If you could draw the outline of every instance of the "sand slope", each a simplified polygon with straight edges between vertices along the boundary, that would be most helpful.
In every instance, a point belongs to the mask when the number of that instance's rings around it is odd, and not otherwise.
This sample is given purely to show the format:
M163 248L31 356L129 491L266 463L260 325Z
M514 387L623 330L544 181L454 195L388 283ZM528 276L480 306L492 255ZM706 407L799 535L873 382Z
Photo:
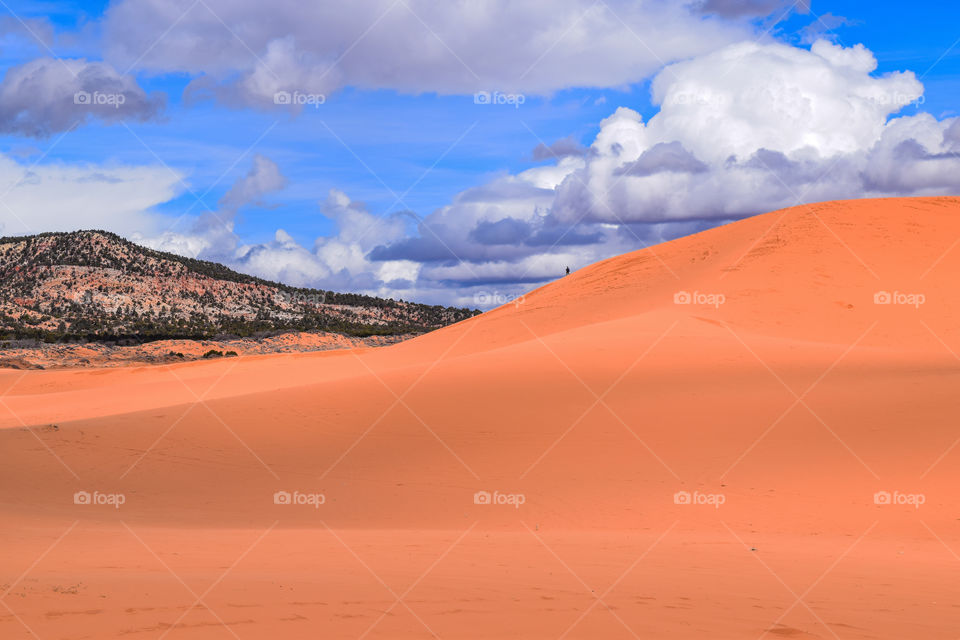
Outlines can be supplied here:
M397 637L955 637L960 631L960 504L959 487L960 347L960 198L923 198L827 203L774 212L592 265L492 312L411 341L380 349L253 357L150 368L0 373L0 559L0 635L52 637ZM76 490L124 495L123 506L73 504ZM274 504L276 491L325 496L321 506ZM478 490L521 496L522 506L474 504ZM677 491L706 504L676 504ZM877 491L903 504L876 504Z

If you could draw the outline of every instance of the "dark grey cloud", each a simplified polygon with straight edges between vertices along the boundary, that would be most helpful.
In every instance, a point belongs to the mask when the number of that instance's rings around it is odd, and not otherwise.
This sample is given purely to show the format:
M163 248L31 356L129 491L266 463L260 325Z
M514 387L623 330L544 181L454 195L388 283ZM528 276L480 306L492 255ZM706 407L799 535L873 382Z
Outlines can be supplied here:
M858 24L860 22L843 17L828 12L820 16L815 17L812 21L799 32L801 42L805 44L811 44L821 38L836 39L832 36L832 32L840 27Z
M552 189L539 188L526 182L497 180L481 186L469 188L458 194L455 200L456 204L485 203L495 204L499 202L510 202L520 199L534 199L552 194Z
M38 58L22 65L9 68L0 84L0 132L40 138L71 129L92 119L113 123L125 120L146 121L157 117L165 107L166 95L158 93L147 94L131 76L121 74L108 64L77 59Z
M531 227L527 222L508 217L495 222L481 221L468 235L469 239L483 245L508 245L521 243L531 235Z
M699 160L677 141L666 143L659 143L646 150L636 161L626 164L615 171L613 175L627 175L639 177L652 175L663 172L686 173L700 173L708 170L707 165Z
M474 287L496 285L510 285L537 284L545 282L545 278L539 274L525 274L525 269L518 263L512 271L499 276L471 276L460 278L441 278L434 281L444 286L463 287ZM555 277L562 276L562 270L558 269Z
M367 259L374 261L407 260L418 262L429 262L454 261L460 259L456 252L442 242L428 230L425 235L410 237L391 244L377 246L368 254Z
M801 0L794 2L787 0L703 0L697 7L700 12L716 15L726 18L735 18L765 16L778 12L782 13L791 7L799 13L805 14L810 12L810 0Z
M461 226L443 224L439 212L427 217L419 227L418 235L375 247L367 256L370 261L409 260L426 264L449 265L465 262L478 264L521 261L546 250L561 252L568 247L588 247L603 242L604 234L600 229L591 229L584 225L559 223L549 215L536 215L527 220L509 217L494 221L480 220L466 234ZM469 216L468 210L454 210L453 215Z
M237 180L220 200L219 204L228 215L232 215L241 207L258 201L265 194L283 189L287 184L287 179L282 174L278 166L270 159L260 154L256 154L251 168L243 178Z
M530 247L558 247L592 245L602 241L603 235L600 231L586 232L575 227L553 226L542 228L526 240L525 244Z
M954 193L960 193L960 150L932 152L917 140L911 138L899 142L890 150L882 149L875 153L863 174L864 185L874 191L891 194L908 194L927 189L941 189L946 185L954 185Z
M849 166L842 158L836 159L831 163L819 159L815 160L792 160L781 152L760 148L748 160L740 164L727 164L728 169L739 170L747 169L767 173L781 184L791 186L800 186L818 181L824 178L827 171L832 171L834 178L841 173Z
M402 290L413 288L416 284L412 281L407 279L395 279L384 283L384 286L391 289Z
M543 143L538 144L532 151L532 157L534 161L553 160L571 156L578 157L585 155L588 149L582 145L574 138L571 136L556 141L549 146Z
M950 126L945 130L943 138L944 140L944 145L951 150L960 150L960 118L956 118L952 122Z

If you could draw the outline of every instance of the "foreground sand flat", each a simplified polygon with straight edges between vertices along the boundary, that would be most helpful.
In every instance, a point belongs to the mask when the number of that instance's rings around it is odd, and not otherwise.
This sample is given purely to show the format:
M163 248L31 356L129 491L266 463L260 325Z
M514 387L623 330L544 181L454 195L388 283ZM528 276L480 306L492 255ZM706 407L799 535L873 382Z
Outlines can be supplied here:
M960 199L932 198L829 203L768 214L593 265L495 311L420 338L385 348L239 358L150 368L0 372L0 631L2 638L358 638L362 637L669 638L954 638L960 635L960 429L960 288ZM73 503L77 491L122 496L123 505ZM324 504L275 504L277 492L323 497ZM512 503L475 505L475 493L485 491Z

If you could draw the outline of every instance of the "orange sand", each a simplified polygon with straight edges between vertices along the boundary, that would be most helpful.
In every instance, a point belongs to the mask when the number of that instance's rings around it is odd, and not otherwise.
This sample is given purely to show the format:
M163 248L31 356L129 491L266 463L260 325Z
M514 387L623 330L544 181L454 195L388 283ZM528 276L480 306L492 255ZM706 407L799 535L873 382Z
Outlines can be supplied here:
M828 203L775 212L592 265L485 315L416 339L385 348L249 357L148 368L0 372L0 638L779 638L956 638L960 633L960 419L960 284L960 198L923 198ZM122 506L73 504L76 491L122 494ZM276 491L324 495L324 504L274 504ZM477 491L498 492L508 504L474 504ZM676 492L687 492L703 504L676 504ZM874 304L881 290L893 293L894 304ZM894 504L876 504L875 493L888 491ZM675 304L677 292L691 293L693 304Z

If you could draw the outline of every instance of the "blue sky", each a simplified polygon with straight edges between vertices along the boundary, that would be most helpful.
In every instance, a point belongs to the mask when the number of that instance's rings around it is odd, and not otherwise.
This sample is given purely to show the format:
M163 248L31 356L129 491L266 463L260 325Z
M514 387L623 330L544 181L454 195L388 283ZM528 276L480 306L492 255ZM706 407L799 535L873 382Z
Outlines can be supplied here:
M571 262L573 267L718 223L811 198L956 193L960 181L951 181L952 129L960 87L960 9L948 6L904 10L901 3L814 2L810 8L771 1L666 4L649 15L616 1L595 12L576 0L487 16L488 24L466 38L443 28L459 19L427 3L360 2L348 28L397 20L396 34L371 30L358 44L350 37L325 49L295 31L313 19L322 30L332 18L307 15L299 4L285 1L264 10L208 0L172 24L150 0L111 2L6 2L0 61L8 73L0 93L0 115L15 123L2 128L0 150L11 162L10 190L19 195L24 171L50 168L36 179L55 191L66 173L83 185L106 173L103 190L64 193L80 203L72 212L25 189L14 211L0 214L6 233L106 226L153 246L220 260L242 270L301 284L471 306L522 292ZM711 209L704 204L711 180L723 180L721 157L711 163L685 136L703 122L752 122L742 103L734 113L714 86L674 111L683 132L667 134L668 108L652 100L653 79L659 75L669 97L719 64L743 64L744 59L769 73L767 96L785 90L774 103L792 118L770 127L811 127L804 137L759 132L754 148L729 143L742 177L760 160L771 174L778 173L759 151L772 151L784 167L836 161L853 175L871 172L874 177L825 185L778 180L784 187L745 204L739 194ZM74 128L43 124L60 105L37 105L15 92L65 86L56 65L60 60L100 63L82 82L103 82L128 96L123 109L90 116L79 111ZM842 112L835 132L818 119L839 101L849 82L854 101L886 90L903 108ZM246 79L258 69L274 89L324 94L324 104L297 112L281 107ZM144 209L97 213L98 197L108 202L129 192L106 188L131 179L121 169L143 170ZM807 62L836 73L836 84L823 95L817 86L782 87ZM905 185L885 168L916 139L924 151L910 156L923 178ZM854 77L840 54L810 53L816 37L845 52L862 43L877 66L858 64ZM565 159L534 154L534 147L566 139L584 148ZM475 105L474 91L502 91L523 96L519 105ZM600 239L593 243L545 245L532 240L540 230L554 239L569 230ZM375 227L376 244L343 232L356 217ZM890 72L912 71L924 97L912 100L913 84L879 81ZM766 48L723 62L722 50L739 42ZM455 206L471 188L494 194L480 206ZM615 176L623 193L601 193L602 172ZM135 95L165 100L163 108L131 107ZM203 235L205 213L231 233ZM832 145L829 140L863 124L858 140ZM541 52L510 43L518 37L536 40L543 29ZM668 189L683 191L687 204L651 197ZM933 121L906 121L884 133L884 122L929 114ZM600 154L601 138L629 136ZM551 178L523 174L534 166L558 174ZM729 96L742 96L731 65ZM782 72L778 68L795 51L805 55ZM487 63L499 49L515 47L502 61ZM69 71L77 82L89 71L79 63ZM369 260L377 247L397 261ZM607 36L611 25L625 27L619 37ZM662 110L663 130L654 130L654 117ZM646 169L626 171L643 156ZM685 169L670 168L680 153ZM670 65L692 61L677 74ZM241 199L225 206L228 192ZM506 33L519 22L519 35Z

